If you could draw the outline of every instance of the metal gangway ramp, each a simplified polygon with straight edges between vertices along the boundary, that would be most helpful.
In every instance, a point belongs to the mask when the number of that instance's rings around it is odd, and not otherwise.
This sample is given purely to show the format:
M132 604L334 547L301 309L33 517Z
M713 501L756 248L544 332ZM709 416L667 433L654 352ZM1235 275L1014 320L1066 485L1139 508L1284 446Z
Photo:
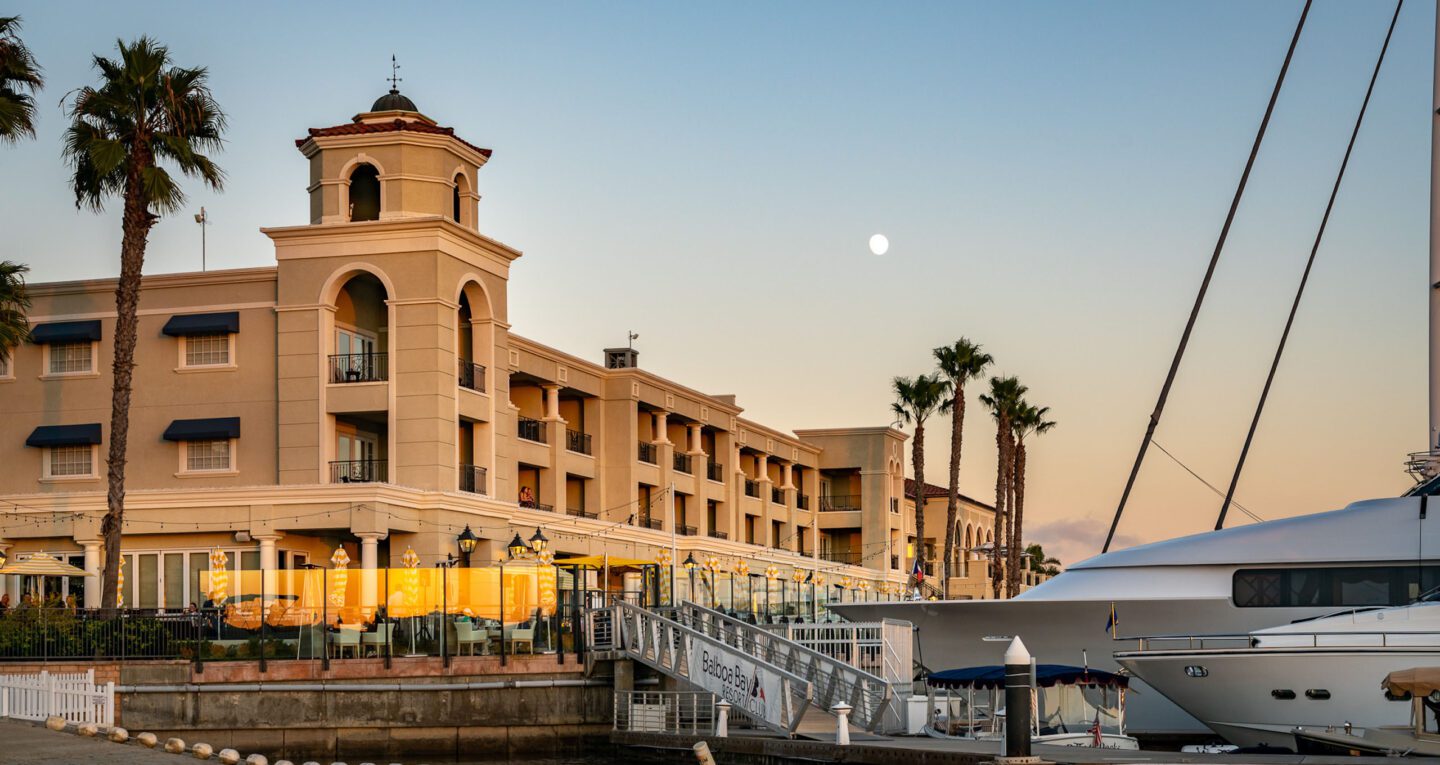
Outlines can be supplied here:
M689 602L661 612L622 602L588 613L597 658L630 658L702 690L710 690L757 724L792 736L811 704L827 712L842 701L851 707L850 722L872 732L881 722L895 695L889 683L880 677L809 648L763 628Z

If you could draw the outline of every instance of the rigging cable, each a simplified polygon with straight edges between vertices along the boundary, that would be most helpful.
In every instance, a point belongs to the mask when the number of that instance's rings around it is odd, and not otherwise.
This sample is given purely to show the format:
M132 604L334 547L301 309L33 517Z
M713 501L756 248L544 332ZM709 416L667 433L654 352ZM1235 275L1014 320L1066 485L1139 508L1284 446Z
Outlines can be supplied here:
M1114 538L1117 527L1158 424L1199 313L1252 170L1313 1L1306 0L1280 70L1254 141L1194 303L1154 409L1151 415L1135 461L1126 483L1101 553L1107 552Z
M1157 440L1151 443L1184 470L1208 488L1217 496L1225 496L1219 489L1197 473L1169 451ZM1264 522L1264 518L1246 508L1238 500L1234 500L1232 504L1239 510L1257 523Z
M1215 530L1222 529L1264 408L1317 254L1320 246L1360 130L1404 1L1398 0L1376 62L1324 212L1318 228L1280 339L1236 465L1234 473L1215 524Z

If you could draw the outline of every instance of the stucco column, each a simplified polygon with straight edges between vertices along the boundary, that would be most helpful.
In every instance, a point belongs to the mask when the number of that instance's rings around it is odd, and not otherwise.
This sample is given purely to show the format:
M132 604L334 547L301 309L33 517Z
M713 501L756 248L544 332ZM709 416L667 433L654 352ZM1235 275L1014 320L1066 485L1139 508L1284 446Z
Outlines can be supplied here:
M790 489L795 488L792 483L792 478L793 464L788 462L782 464L782 489Z
M689 436L689 445L688 452L692 455L699 455L703 454L702 443L702 425L698 424L691 424L688 426Z
M88 540L75 540L82 546L84 553L84 570L94 576L90 577L85 588L83 607L87 609L100 608L102 591L100 584L101 568L101 560L100 549L103 541L87 539Z
M378 542L386 534L375 532L356 532L356 536L361 539L361 567L362 571L361 594L361 608L368 613L376 607L378 584L377 578L378 560Z
M668 419L668 412L661 410L654 413L655 442L658 444L669 444L667 425Z
M544 398L545 419L550 420L556 420L560 419L559 406L559 398L560 386L557 384L547 384L542 386Z

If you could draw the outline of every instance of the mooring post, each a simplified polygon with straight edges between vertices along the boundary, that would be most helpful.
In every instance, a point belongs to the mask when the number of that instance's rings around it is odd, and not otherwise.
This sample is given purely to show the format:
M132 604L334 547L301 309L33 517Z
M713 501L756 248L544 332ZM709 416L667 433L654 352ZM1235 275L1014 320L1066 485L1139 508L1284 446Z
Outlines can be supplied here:
M846 746L850 745L850 738L848 724L848 715L852 711L853 707L843 701L834 705L831 709L836 715L837 720L836 735L836 744L839 746Z
M1031 758L1031 703L1032 687L1031 656L1018 635L1011 642L1004 655L1006 711L1005 758Z
M728 738L728 717L731 705L728 701L722 699L715 704L717 715L715 731L714 735L718 738Z
M693 749L698 765L716 765L716 761L710 751L707 743L702 740L693 745Z

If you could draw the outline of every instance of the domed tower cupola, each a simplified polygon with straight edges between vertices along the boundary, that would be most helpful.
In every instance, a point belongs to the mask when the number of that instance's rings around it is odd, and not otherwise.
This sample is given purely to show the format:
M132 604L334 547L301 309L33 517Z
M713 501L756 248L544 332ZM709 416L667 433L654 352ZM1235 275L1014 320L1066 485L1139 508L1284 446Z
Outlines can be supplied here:
M399 78L392 75L390 91L376 99L369 110L355 115L350 123L323 128L313 128L295 144L311 162L311 224L337 224L425 217L444 217L470 229L477 229L476 175L493 153L457 137L453 128L440 126L397 89Z

